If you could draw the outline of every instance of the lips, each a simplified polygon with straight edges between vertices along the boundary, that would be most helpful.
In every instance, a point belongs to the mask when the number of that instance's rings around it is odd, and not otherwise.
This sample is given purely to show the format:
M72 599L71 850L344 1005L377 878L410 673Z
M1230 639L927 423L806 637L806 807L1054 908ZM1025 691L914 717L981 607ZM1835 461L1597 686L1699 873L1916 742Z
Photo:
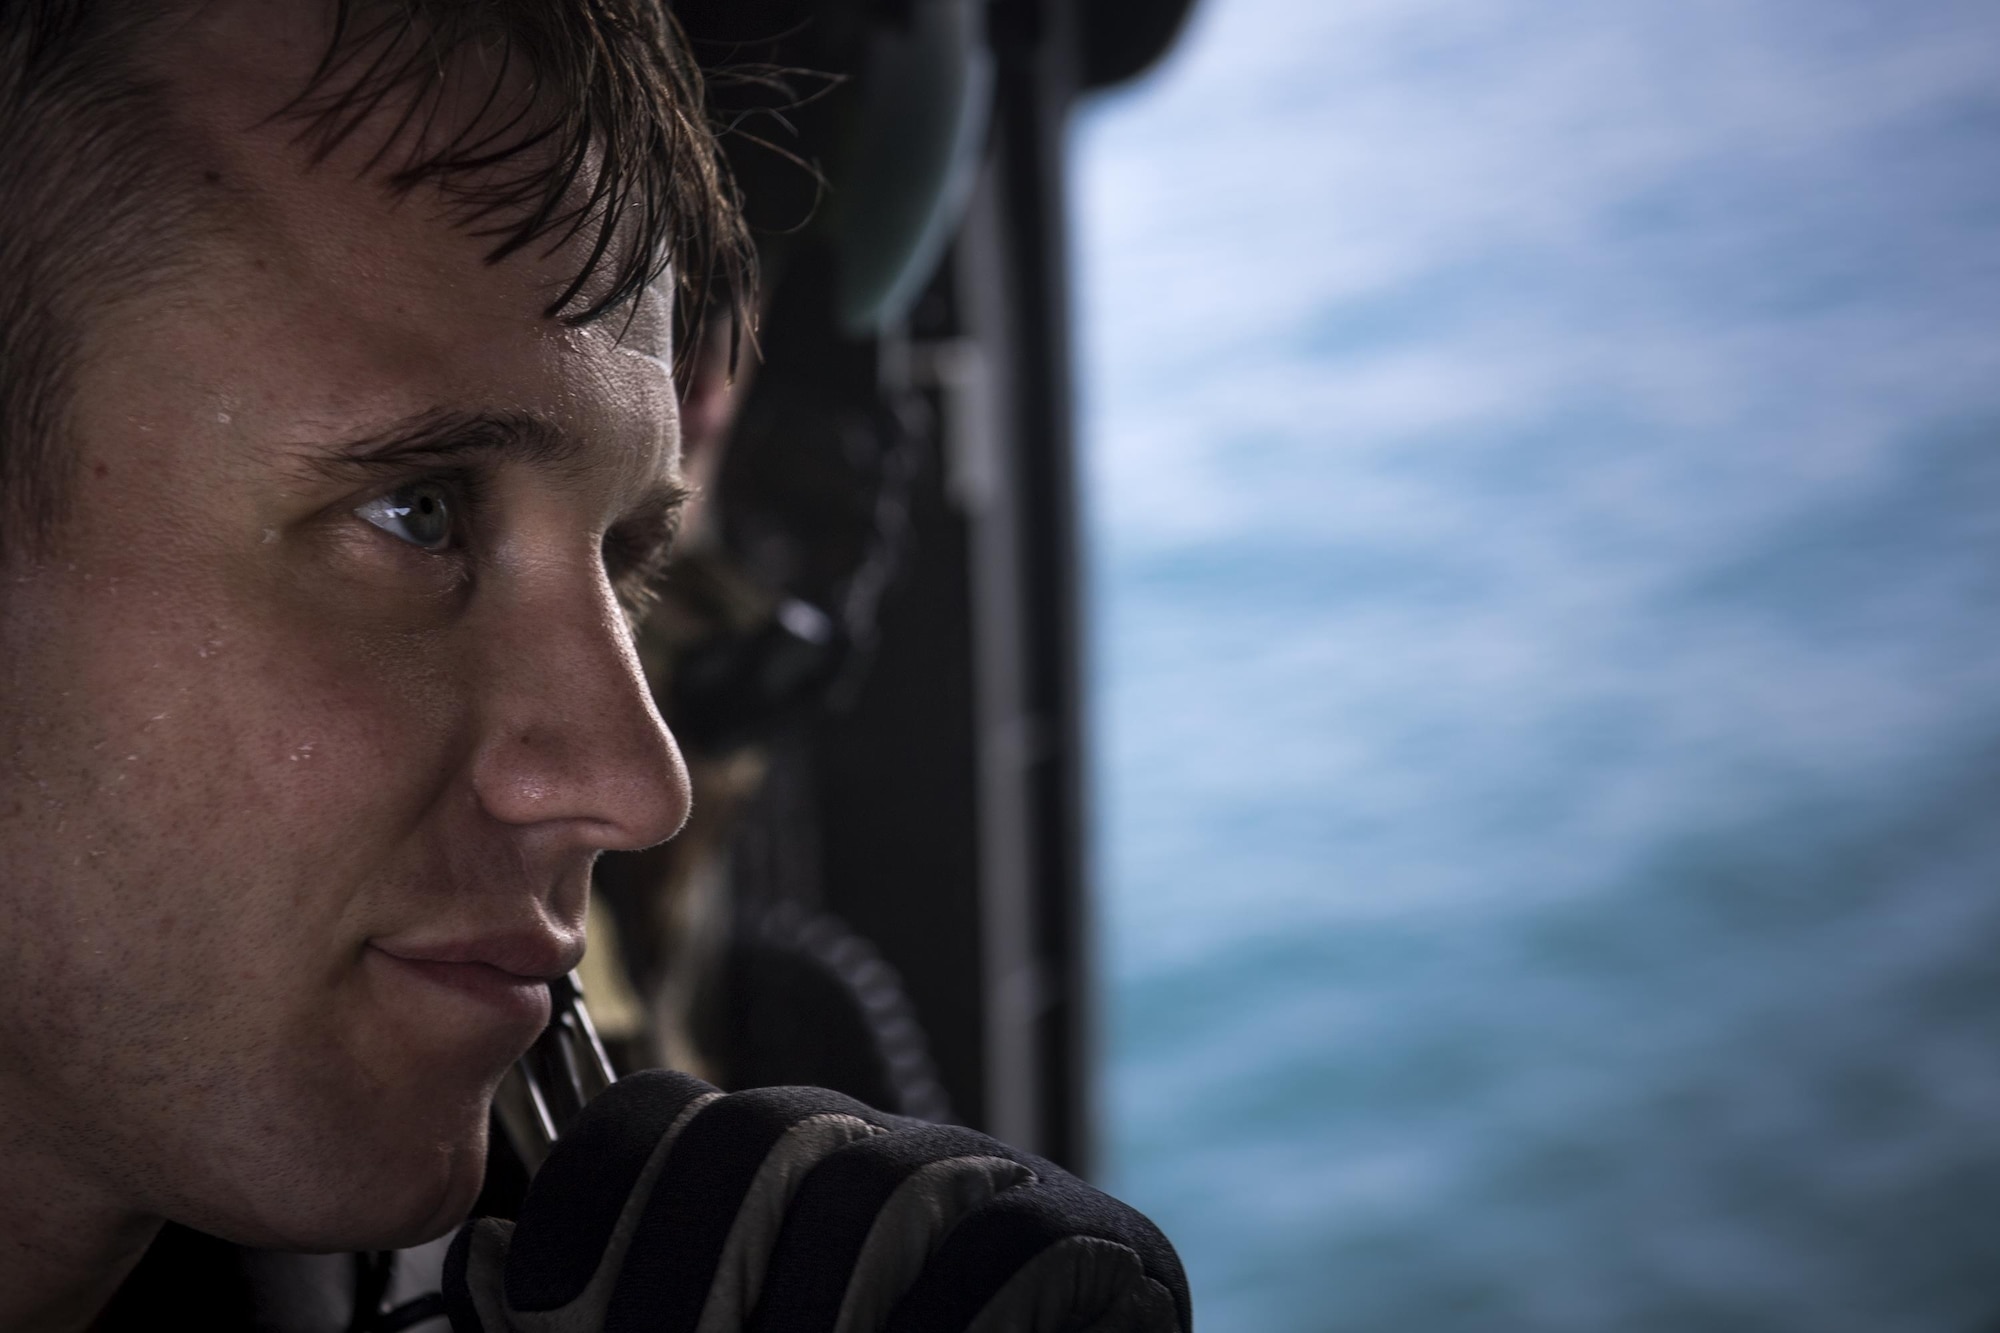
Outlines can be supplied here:
M524 929L511 931L449 937L394 936L370 941L376 949L405 961L450 964L480 964L521 979L545 983L567 974L581 960L582 946L575 938L547 930Z
M581 952L580 942L550 932L535 930L446 938L398 937L370 941L371 950L399 974L432 990L465 1001L510 1024L539 1030L548 1020L550 1005L547 983L573 969Z

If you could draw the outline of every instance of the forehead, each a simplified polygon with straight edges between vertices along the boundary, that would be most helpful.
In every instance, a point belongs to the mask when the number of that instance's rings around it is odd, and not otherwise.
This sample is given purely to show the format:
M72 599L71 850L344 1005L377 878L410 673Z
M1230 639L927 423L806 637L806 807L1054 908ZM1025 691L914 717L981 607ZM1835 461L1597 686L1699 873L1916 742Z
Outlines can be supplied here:
M404 108L386 105L339 152L314 164L291 121L277 114L306 84L329 37L323 7L265 0L213 0L171 30L156 50L176 114L174 132L203 225L170 306L182 317L206 319L241 353L232 364L189 368L251 381L238 390L314 388L328 411L347 419L379 397L384 412L424 407L409 397L470 399L561 418L604 398L643 399L641 414L672 423L670 290L664 282L635 305L584 329L568 328L544 312L586 260L583 240L531 247L496 265L485 261L492 241L454 212L454 202L431 184L393 195L373 154L395 132Z

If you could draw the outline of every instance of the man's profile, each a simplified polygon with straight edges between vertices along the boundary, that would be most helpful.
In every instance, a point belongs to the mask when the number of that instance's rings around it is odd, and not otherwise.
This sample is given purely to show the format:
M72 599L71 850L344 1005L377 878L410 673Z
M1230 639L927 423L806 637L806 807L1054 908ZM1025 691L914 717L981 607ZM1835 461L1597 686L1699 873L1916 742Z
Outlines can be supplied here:
M167 1219L244 1245L311 1252L411 1245L457 1227L479 1191L494 1084L547 1020L547 983L576 965L593 858L670 838L687 814L686 775L639 672L629 631L683 495L676 459L675 274L684 310L744 261L742 234L669 19L645 0L492 0L488 3L28 0L0 9L0 674L0 851L8 928L0 936L0 1179L13 1206L0 1255L0 1328L86 1328ZM708 1097L674 1091L676 1115L696 1116ZM895 1135L864 1115L851 1137ZM513 1318L493 1295L477 1318Z

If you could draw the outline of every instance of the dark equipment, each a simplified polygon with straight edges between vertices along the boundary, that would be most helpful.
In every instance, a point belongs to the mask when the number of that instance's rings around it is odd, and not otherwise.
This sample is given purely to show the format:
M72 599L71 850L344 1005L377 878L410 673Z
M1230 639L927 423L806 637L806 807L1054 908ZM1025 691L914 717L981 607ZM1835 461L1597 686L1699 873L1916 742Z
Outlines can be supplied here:
M726 558L780 601L804 604L825 633L799 634L774 621L689 659L662 704L690 750L758 741L770 773L733 836L728 883L738 937L765 937L774 914L829 916L868 941L900 979L949 1107L967 1123L1080 1172L1090 1166L1091 1015L1077 537L1064 201L1065 120L1076 97L1146 69L1180 31L1190 0L679 0L675 8L712 83L773 293L762 331L763 358L718 484ZM722 1063L757 1068L759 1081L790 1081L765 1029L746 1019L716 1038ZM737 993L708 1004L707 1012L751 1015L771 1007Z

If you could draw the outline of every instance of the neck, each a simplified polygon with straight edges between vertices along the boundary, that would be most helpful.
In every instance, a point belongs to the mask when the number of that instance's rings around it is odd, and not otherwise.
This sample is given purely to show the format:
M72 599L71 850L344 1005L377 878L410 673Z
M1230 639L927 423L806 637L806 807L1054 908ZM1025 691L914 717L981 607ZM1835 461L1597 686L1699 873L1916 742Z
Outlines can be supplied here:
M0 1328L15 1333L81 1333L86 1330L145 1252L160 1228L160 1221L117 1205L102 1188L48 1154L37 1151L0 1123L0 1217Z

